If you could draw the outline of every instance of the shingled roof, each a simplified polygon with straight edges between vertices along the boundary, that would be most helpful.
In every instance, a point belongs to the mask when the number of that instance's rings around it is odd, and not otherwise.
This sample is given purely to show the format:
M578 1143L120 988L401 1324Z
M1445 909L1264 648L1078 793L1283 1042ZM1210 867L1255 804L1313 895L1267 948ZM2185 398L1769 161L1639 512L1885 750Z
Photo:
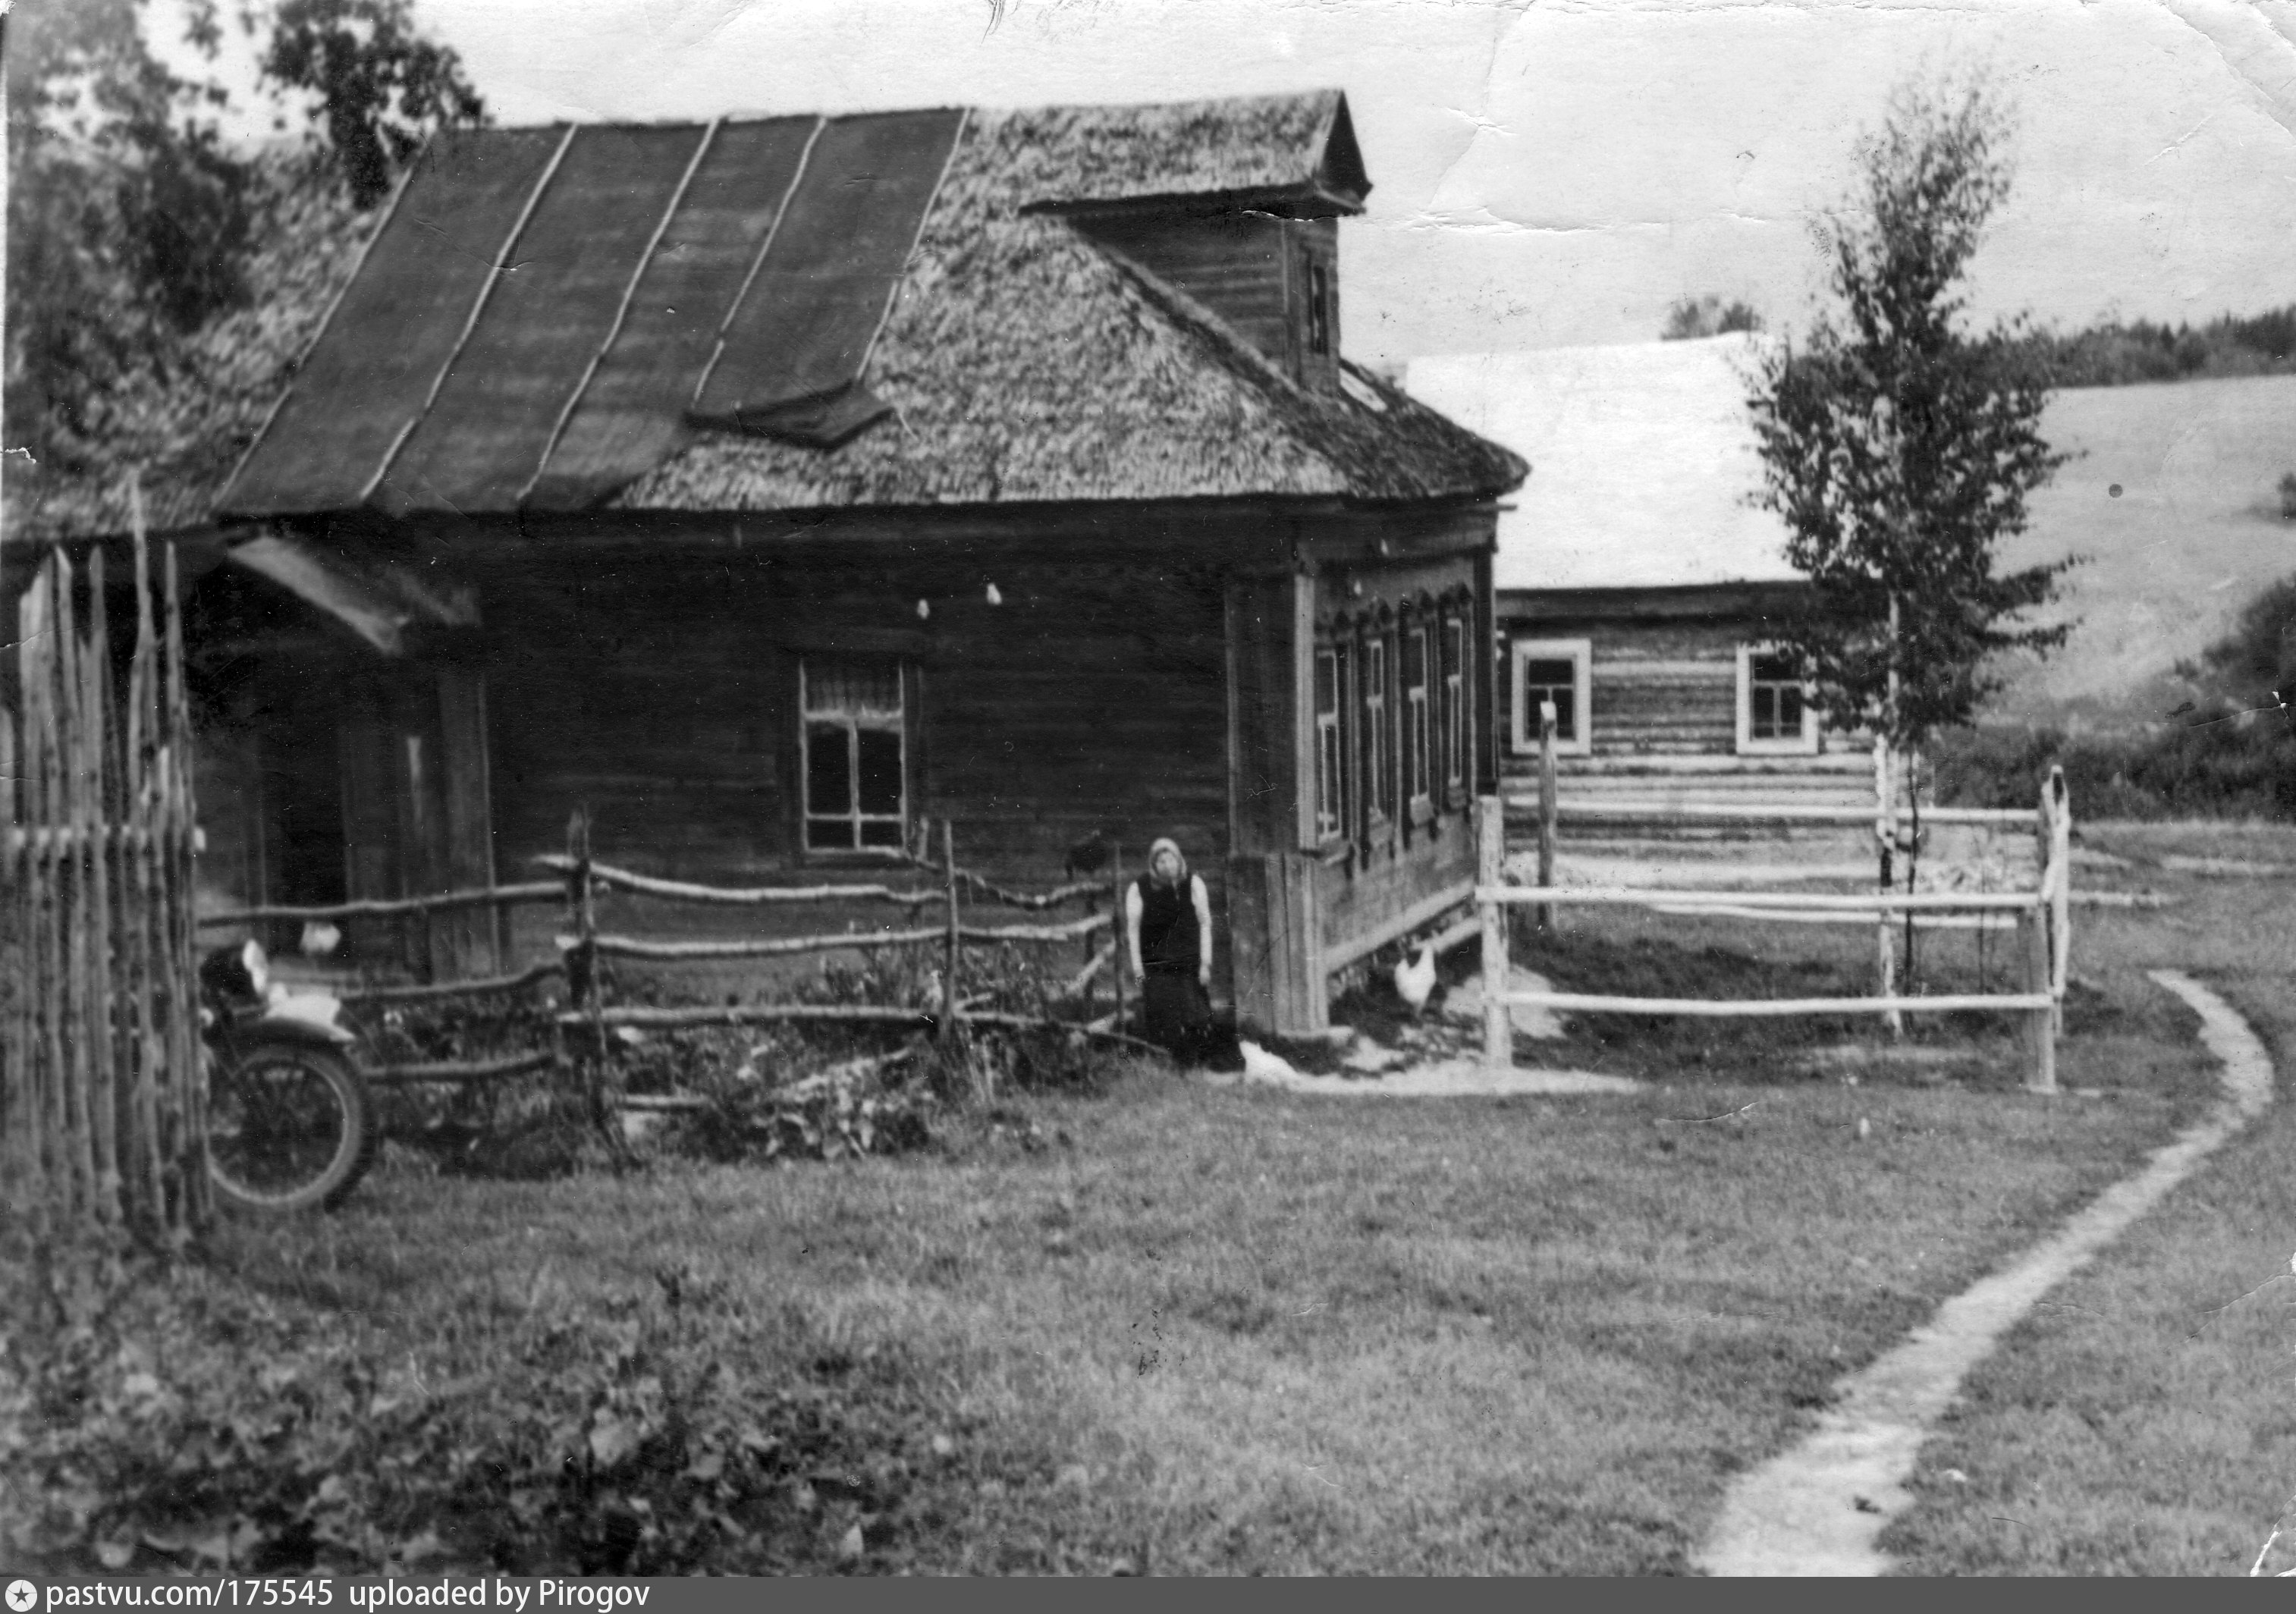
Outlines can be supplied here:
M1755 504L1763 476L1746 399L1757 337L1730 335L1703 340L1422 357L1409 363L1406 382L1413 394L1532 459L1539 471L1500 519L1494 586L1501 589L1640 588L1796 580L1784 557L1788 531L1780 517Z
M1139 266L1094 247L1061 213L1182 199L1313 217L1357 209L1367 186L1342 95L1324 94L1140 107L905 112L676 126L590 126L477 131L441 136L416 166L291 389L220 499L220 514L252 518L370 508L391 515L591 509L738 510L1316 494L1374 500L1496 495L1521 480L1521 462L1357 369L1336 394L1303 389L1218 316Z

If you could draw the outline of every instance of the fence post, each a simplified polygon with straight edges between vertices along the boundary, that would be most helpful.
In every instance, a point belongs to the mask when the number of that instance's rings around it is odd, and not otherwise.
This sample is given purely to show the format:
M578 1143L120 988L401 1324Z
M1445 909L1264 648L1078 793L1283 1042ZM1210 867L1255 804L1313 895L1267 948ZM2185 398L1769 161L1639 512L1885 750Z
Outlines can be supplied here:
M1877 735L1874 750L1876 802L1875 828L1879 862L1878 889L1884 896L1890 894L1894 885L1893 855L1896 840L1896 813L1887 739ZM1878 916L1876 937L1877 995L1886 998L1894 995L1896 971L1890 915L1885 908ZM1903 1036L1903 1017L1897 1010L1884 1010L1882 1022L1892 1036Z
M1128 933L1125 909L1125 892L1119 846L1111 844L1110 855L1112 904L1111 922L1114 954L1111 961L1115 1012L1114 1029L1120 1032L1125 1029L1128 1008L1125 971Z
M2030 1091L2049 1094L2055 1092L2054 1050L2055 1008L2053 1003L2045 1003L2042 1007L2021 1015L2030 1073L2027 1086ZM2050 983L2049 944L2046 932L2047 907L2045 900L2037 900L2035 906L2019 911L2018 926L2025 963L2025 991L2047 995Z
M569 883L568 895L577 941L567 963L570 995L586 1017L588 1035L584 1067L584 1086L592 1123L604 1135L609 1129L604 1091L604 1069L608 1051L603 1010L593 889L591 848L586 808L578 808L570 818L568 834Z
M2049 860L2055 871L2051 916L2053 969L2051 989L2055 1001L2053 1023L2059 1035L2062 1032L2063 1002L2069 980L2070 923L2070 822L2069 792L2061 766L2053 766L2045 794L2049 805L2048 821L2051 832Z
M1505 999L1509 988L1505 906L1479 895L1478 905L1481 926L1484 1064L1496 1068L1511 1068L1513 1061L1512 1014ZM1504 801L1498 795L1488 795L1478 799L1478 886L1493 889L1504 883L1505 858Z
M945 1042L953 1041L957 1033L959 1015L961 935L959 884L953 847L953 823L944 818L942 828L942 849L946 881L947 922L942 1012L938 1036Z
M1555 707L1551 700L1542 700L1539 710L1540 758L1538 847L1538 880L1541 887L1553 886L1556 840L1557 798L1557 773L1556 752L1558 723ZM1540 932L1551 934L1556 927L1556 911L1553 904L1539 904L1535 916Z

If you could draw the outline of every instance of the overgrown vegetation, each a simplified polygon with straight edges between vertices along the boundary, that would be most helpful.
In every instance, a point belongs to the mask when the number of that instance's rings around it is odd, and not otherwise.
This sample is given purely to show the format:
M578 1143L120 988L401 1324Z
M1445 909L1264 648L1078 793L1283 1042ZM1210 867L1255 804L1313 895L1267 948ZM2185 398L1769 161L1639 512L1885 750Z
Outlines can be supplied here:
M430 129L480 120L485 111L453 53L422 37L406 0L284 0L235 7L237 23L257 37L265 78L307 98L310 139L249 151L226 142L217 120L226 93L174 73L153 52L144 32L154 16L139 0L25 0L9 12L6 61L9 161L5 438L26 451L42 479L116 479L135 466L196 497L206 495L250 436L300 353L373 206ZM212 57L220 37L219 0L192 4L193 41Z
M725 1162L852 1158L928 1148L939 1128L1009 1094L1092 1089L1131 1059L1095 1045L1079 1028L973 1027L955 1045L904 1028L795 1021L779 1025L660 1030L609 1028L608 1088L636 1098L635 1118L602 1133L585 1092L566 1069L480 1084L425 1084L379 1091L387 1138L439 1172L518 1180L543 1178L615 1163L684 1157ZM494 1060L554 1047L562 1004L555 995L400 1008L365 1005L352 1012L371 1062L395 1065ZM828 1005L920 1004L933 970L919 948L882 948L855 963L835 962L762 995ZM1058 1019L1045 960L1016 944L967 954L969 1009ZM615 1004L676 1006L760 995L760 987L709 1001L664 979L608 968L604 994ZM567 1034L570 1053L587 1048L586 1031ZM634 1147L626 1151L611 1141L626 1135Z
M2296 373L2296 303L2247 317L2226 313L2201 326L2142 321L2103 320L2073 332L2036 332L2028 340L2056 386L2072 388Z
M2296 574L2265 589L2243 610L2233 632L2196 659L2177 666L2187 693L2178 708L2143 732L2128 734L2072 734L2057 728L1967 730L1944 738L1932 752L1938 799L1944 805L2030 807L2030 782L2054 764L2062 767L2083 818L2157 820L2176 817L2250 817L2296 822Z
M1741 299L1724 303L1718 296L1709 294L1695 298L1685 295L1669 306L1660 338L1664 340L1698 340L1733 332L1758 332L1764 329L1764 321L1757 310Z

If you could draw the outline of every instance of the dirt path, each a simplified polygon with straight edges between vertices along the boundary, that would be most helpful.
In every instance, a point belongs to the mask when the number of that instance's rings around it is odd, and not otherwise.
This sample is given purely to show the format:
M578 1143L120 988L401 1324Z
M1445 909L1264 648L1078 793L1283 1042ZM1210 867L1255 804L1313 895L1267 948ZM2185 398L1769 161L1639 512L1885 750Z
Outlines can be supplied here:
M1836 1401L1809 1438L1733 1485L1716 1527L1693 1563L1711 1575L1874 1576L1891 1567L1875 1545L1882 1528L1912 1500L1904 1487L1929 1429L1949 1405L1965 1375L2037 1301L2115 1238L2271 1102L2274 1075L2267 1050L2241 1017L2215 995L2177 971L2153 971L2151 979L2184 999L2202 1017L2203 1043L2222 1063L2227 1102L2156 1151L2140 1171L2113 1185L2013 1266L1981 1280L1942 1306L1930 1323L1867 1367L1835 1384Z

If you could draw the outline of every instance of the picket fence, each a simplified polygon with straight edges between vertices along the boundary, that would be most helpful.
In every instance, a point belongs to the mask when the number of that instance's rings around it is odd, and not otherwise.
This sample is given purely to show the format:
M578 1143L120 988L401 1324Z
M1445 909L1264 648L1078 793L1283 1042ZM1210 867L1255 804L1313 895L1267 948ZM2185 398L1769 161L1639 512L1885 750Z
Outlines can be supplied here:
M134 639L121 668L113 649L103 552L93 552L82 571L60 550L44 558L17 610L18 708L0 720L0 800L6 802L0 873L0 1167L7 1207L39 1249L63 1234L95 1232L172 1248L196 1235L210 1220L193 921L195 817L176 556L165 548L156 569L144 537L139 496L133 503Z

